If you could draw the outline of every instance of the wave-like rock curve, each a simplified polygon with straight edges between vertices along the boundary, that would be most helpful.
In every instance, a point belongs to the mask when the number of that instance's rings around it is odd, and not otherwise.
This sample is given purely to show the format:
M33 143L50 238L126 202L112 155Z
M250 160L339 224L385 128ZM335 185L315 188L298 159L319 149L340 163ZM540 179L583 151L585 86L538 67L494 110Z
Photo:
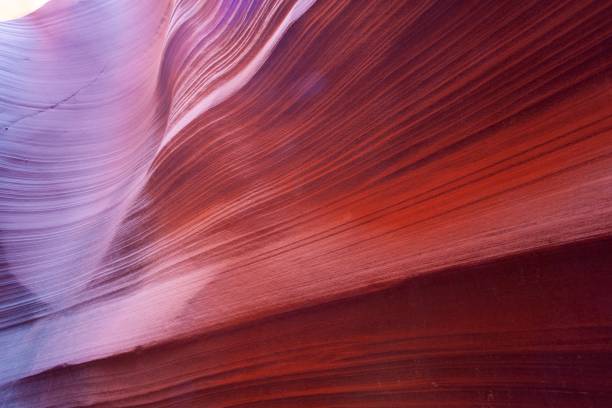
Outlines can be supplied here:
M610 376L612 306L608 300L612 206L612 5L608 2L415 1L213 0L52 0L32 15L0 25L0 401L6 406L495 406L608 406L612 400Z

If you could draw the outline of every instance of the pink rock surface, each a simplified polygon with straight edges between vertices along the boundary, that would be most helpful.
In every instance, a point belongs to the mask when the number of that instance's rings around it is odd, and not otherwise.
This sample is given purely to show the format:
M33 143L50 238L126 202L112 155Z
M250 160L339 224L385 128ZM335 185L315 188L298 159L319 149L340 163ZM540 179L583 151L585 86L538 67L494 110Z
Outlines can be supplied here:
M612 401L609 381L612 311L605 295L612 225L612 61L610 54L612 3L584 1L532 2L199 0L53 0L31 15L0 24L0 401L9 406L288 406L427 406L495 406L489 397L523 385L533 398L502 400L520 406L608 406ZM482 387L482 393L447 396L438 387L434 368L415 379L397 366L406 355L421 356L427 348L447 344L444 359L460 356L455 374L444 374L460 392ZM367 357L380 373L360 377L359 366L337 366L328 337L342 338L346 355L367 347L369 336L395 344L393 352L375 347ZM542 370L523 375L501 372L499 384L478 370L484 359L470 360L470 350L484 349L502 357L506 346L518 371L541 364ZM290 391L268 378L297 377L315 369L346 374L344 385L320 378ZM250 369L251 359L264 368L211 385L201 378ZM430 391L434 400L383 399L383 396ZM312 354L322 353L329 364L320 366L298 351L303 340ZM353 337L328 329L358 317ZM444 281L448 270L465 277L466 293L457 293L445 285L461 287L463 279ZM502 345L494 337L511 330L525 333ZM420 282L427 282L416 302L410 285ZM327 304L359 295L341 310ZM246 378L261 385L236 394ZM587 370L593 375L590 385L576 380ZM518 288L507 273L532 283ZM418 326L417 343L409 345L411 328ZM328 393L347 396L329 400L312 398ZM466 307L456 317L451 310L464 299ZM445 340L451 326L462 341ZM557 340L538 342L549 328ZM573 310L564 322L554 310ZM574 360L588 354L582 371ZM216 346L234 348L215 357ZM564 357L574 362L571 368L560 368ZM277 334L286 339L264 347ZM299 399L272 401L266 395ZM394 290L386 307L384 290ZM428 331L426 322L431 318L438 323ZM542 317L531 322L530 310ZM390 353L379 362L375 353ZM386 319L398 321L397 332ZM440 299L430 303L425 293Z

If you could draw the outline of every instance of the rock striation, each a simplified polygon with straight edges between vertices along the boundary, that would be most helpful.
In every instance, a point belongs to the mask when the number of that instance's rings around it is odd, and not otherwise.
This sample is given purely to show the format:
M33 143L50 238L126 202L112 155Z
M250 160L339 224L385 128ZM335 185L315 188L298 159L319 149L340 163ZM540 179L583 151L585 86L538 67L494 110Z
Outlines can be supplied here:
M0 23L0 407L187 407L610 407L612 403L612 104L612 2L600 1L286 0L52 0L29 16Z

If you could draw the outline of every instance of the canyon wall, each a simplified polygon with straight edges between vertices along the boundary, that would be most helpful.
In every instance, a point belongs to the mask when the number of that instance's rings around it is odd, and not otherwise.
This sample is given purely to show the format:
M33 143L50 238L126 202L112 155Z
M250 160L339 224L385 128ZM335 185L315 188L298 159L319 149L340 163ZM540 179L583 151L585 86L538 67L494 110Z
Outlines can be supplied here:
M0 407L146 406L157 407L476 407L609 407L612 403L612 134L612 5L610 1L539 1L155 0L53 0L27 17L0 23Z

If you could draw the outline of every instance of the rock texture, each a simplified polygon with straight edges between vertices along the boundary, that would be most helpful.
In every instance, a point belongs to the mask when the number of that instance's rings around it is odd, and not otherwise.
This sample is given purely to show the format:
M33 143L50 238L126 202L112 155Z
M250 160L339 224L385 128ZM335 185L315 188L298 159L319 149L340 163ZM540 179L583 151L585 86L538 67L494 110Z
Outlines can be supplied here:
M612 405L612 136L612 2L606 1L517 1L129 0L54 0L22 19L0 23L0 407L72 407L76 406L229 407L608 407Z

